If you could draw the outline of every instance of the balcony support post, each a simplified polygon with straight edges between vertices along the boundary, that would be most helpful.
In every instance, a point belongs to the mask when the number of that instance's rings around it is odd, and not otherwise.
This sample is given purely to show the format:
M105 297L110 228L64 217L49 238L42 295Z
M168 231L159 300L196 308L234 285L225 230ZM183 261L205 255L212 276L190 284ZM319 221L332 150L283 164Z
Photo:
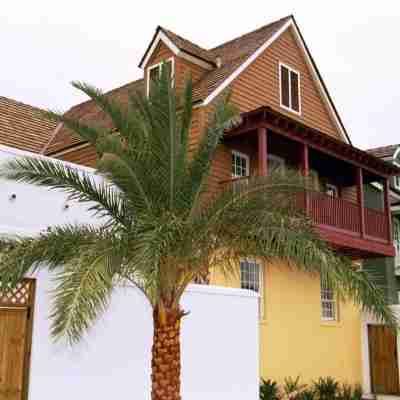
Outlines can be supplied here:
M258 168L259 176L267 176L268 172L267 167L268 169L267 160L267 129L264 127L260 127L257 129L258 139Z
M303 175L307 178L309 177L309 149L308 145L304 143L302 147L302 171ZM308 191L306 191L305 194L305 209L306 215L310 215L310 200Z
M358 167L357 168L356 174L357 190L357 200L359 212L360 228L361 239L365 237L365 222L364 201L364 192L363 177L363 173L362 168Z
M387 222L387 233L388 243L392 243L393 239L392 238L392 223L391 219L390 198L390 187L389 178L385 178L384 183L384 209Z

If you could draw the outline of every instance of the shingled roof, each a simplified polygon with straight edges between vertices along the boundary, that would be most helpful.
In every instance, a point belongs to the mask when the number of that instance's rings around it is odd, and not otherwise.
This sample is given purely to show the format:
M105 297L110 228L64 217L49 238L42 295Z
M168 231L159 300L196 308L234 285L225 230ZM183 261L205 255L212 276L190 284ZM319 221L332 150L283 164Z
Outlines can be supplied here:
M368 148L367 152L374 155L375 157L380 158L392 158L394 155L396 151L400 146L400 144L394 144L392 145L385 146L369 149Z
M208 50L186 39L163 27L158 27L152 40L142 59L141 63L145 58L158 32L161 31L173 42L176 47L185 52L206 62L215 67L211 70L205 71L204 76L193 86L193 99L195 103L203 100L211 93L228 77L253 53L287 22L293 17L288 16L264 26L256 30L238 37L218 46ZM92 121L98 123L110 124L96 107L92 101L87 101L71 108L66 114L70 117L78 118L82 121ZM65 129L60 129L43 149L43 152L49 155L54 154L67 148L70 148L83 142ZM128 98L128 92L137 90L144 91L144 80L142 79L127 84L121 87L108 92L107 95L122 102L126 102ZM217 57L220 58L221 64L219 68L216 68L216 63Z
M43 118L40 114L41 110L39 108L28 105L9 98L0 96L0 144L20 149L38 153L48 141L55 128L55 123Z
M106 128L113 128L110 120L96 105L93 101L89 100L72 107L65 115L70 118L78 119L82 122L88 123L89 122L98 124ZM84 141L68 130L62 128L51 137L42 150L43 154L51 155L67 148L84 143ZM129 94L132 92L144 92L144 80L140 79L121 86L106 93L106 96L120 103L127 103Z
M193 88L193 101L197 103L203 102L207 105L220 89L224 87L256 53L266 46L263 46L273 39L279 31L282 31L291 24L298 32L298 28L293 16L287 16L241 36L210 49L206 49L184 38L165 28L158 26L154 35L140 63L143 66L162 35L171 43L171 48L175 49L175 53L182 52L198 59L204 65L211 68L205 68L203 76L197 81ZM62 150L66 149L81 143L79 139L74 137L64 129L60 129L54 136L43 151L49 155L55 154ZM77 105L68 111L68 115L80 118L84 121L103 122L104 118L91 101ZM139 80L128 84L109 92L109 95L116 98L122 102L126 102L128 98L128 92L132 90L144 90L144 80ZM350 144L347 133L318 71L316 70L328 102L337 118L338 125ZM306 51L315 69L315 64L305 44Z

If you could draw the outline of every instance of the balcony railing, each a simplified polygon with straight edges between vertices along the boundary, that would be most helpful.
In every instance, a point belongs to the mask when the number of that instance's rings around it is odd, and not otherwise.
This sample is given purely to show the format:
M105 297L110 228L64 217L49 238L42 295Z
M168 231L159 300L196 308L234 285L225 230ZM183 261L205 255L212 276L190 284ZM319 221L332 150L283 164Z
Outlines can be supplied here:
M361 232L361 227L359 215L358 205L349 201L334 197L318 192L308 192L310 208L310 216L316 224L335 227L341 229L351 232Z
M304 209L312 219L317 226L324 228L330 228L342 233L360 237L364 236L369 239L387 242L389 240L388 233L388 222L384 212L364 207L364 232L362 232L359 204L340 198L336 198L320 192L309 191L306 193L301 193L298 197L297 206ZM224 186L229 185L234 185L247 182L248 178L235 178L227 181L221 182Z

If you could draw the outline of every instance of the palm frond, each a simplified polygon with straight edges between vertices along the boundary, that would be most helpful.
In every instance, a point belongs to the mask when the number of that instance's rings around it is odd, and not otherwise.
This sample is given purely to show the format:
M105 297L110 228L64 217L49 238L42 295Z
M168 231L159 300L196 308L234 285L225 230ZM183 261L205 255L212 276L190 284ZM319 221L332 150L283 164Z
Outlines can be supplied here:
M27 274L33 274L39 269L43 268L51 271L58 268L63 268L64 264L68 263L71 259L75 258L80 247L84 247L92 245L98 241L104 230L102 227L96 227L89 225L67 225L52 226L50 230L35 237L11 237L3 239L3 246L7 246L8 250L3 250L0 259L0 272L1 280L10 283L14 285Z
M40 158L27 157L10 160L3 164L0 169L0 177L10 180L33 184L40 186L61 190L67 193L70 200L76 200L83 203L89 203L89 211L93 212L101 218L108 217L121 224L125 224L129 222L124 214L123 199L123 193L119 193L112 185L104 181L96 182L92 175L86 172L77 169L59 161Z
M61 337L66 336L71 343L77 342L96 320L107 308L113 288L113 277L108 266L108 261L109 253L113 250L104 250L104 253L94 251L91 246L87 251L80 254L60 271L55 278L56 286L53 292L54 300L53 309L51 314L52 322L52 334L56 339Z
M94 145L96 145L98 139L105 136L109 134L109 130L103 128L99 126L90 125L86 124L75 118L70 117L66 114L60 113L53 111L50 110L42 112L42 116L50 120L61 123L67 128L74 134L80 138Z

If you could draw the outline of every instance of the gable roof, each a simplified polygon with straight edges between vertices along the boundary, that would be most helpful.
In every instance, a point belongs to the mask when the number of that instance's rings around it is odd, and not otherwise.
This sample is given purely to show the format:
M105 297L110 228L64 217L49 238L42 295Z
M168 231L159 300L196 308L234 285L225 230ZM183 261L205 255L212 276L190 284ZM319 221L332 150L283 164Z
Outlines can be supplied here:
M42 109L28 105L6 97L0 96L0 144L16 148L22 150L38 153L47 142L56 126L55 123L44 118L40 114Z
M163 27L158 26L155 33L142 58L139 64L140 68L144 67L148 62L160 41L162 41L176 56L180 56L200 65L206 69L213 69L216 65L215 59L209 51Z
M201 105L206 105L213 101L221 92L261 54L290 27L310 70L312 77L332 119L345 141L351 143L343 123L305 42L294 18L290 15L273 22L208 50L184 38L165 28L158 26L150 43L140 62L139 66L145 66L161 40L176 56L181 57L196 63L204 67L204 75L193 85L193 101ZM62 143L64 141L51 142L46 150L47 154L53 154L63 149ZM144 86L143 82L136 81L115 90L123 92L130 90L130 85L136 84ZM84 103L70 109L80 108L85 109ZM219 58L220 63L217 67L217 58ZM58 139L64 135L56 135Z
M73 107L67 111L65 115L70 118L78 119L82 122L96 123L106 128L113 128L111 121L97 106L92 100L88 100ZM51 155L63 150L85 143L85 141L75 135L67 129L60 125L54 132L51 138L49 138L45 145L41 150L42 154ZM144 79L139 79L105 93L108 97L123 104L126 104L130 93L138 91L144 93Z
M368 153L372 154L376 157L381 158L394 158L396 151L400 148L400 144L392 144L394 145L383 146L366 150Z
M238 37L211 49L207 50L159 26L139 65L141 67L145 66L151 55L156 48L159 41L163 41L178 57L186 53L203 60L214 60L214 64L219 56L221 63L220 68L214 68L207 72L203 77L194 87L193 99L197 102L202 102L205 106L212 101L241 73L253 62L284 32L291 27L296 40L304 56L313 78L330 115L337 128L346 142L352 143L327 88L306 44L293 15L290 15L273 22L251 32Z

